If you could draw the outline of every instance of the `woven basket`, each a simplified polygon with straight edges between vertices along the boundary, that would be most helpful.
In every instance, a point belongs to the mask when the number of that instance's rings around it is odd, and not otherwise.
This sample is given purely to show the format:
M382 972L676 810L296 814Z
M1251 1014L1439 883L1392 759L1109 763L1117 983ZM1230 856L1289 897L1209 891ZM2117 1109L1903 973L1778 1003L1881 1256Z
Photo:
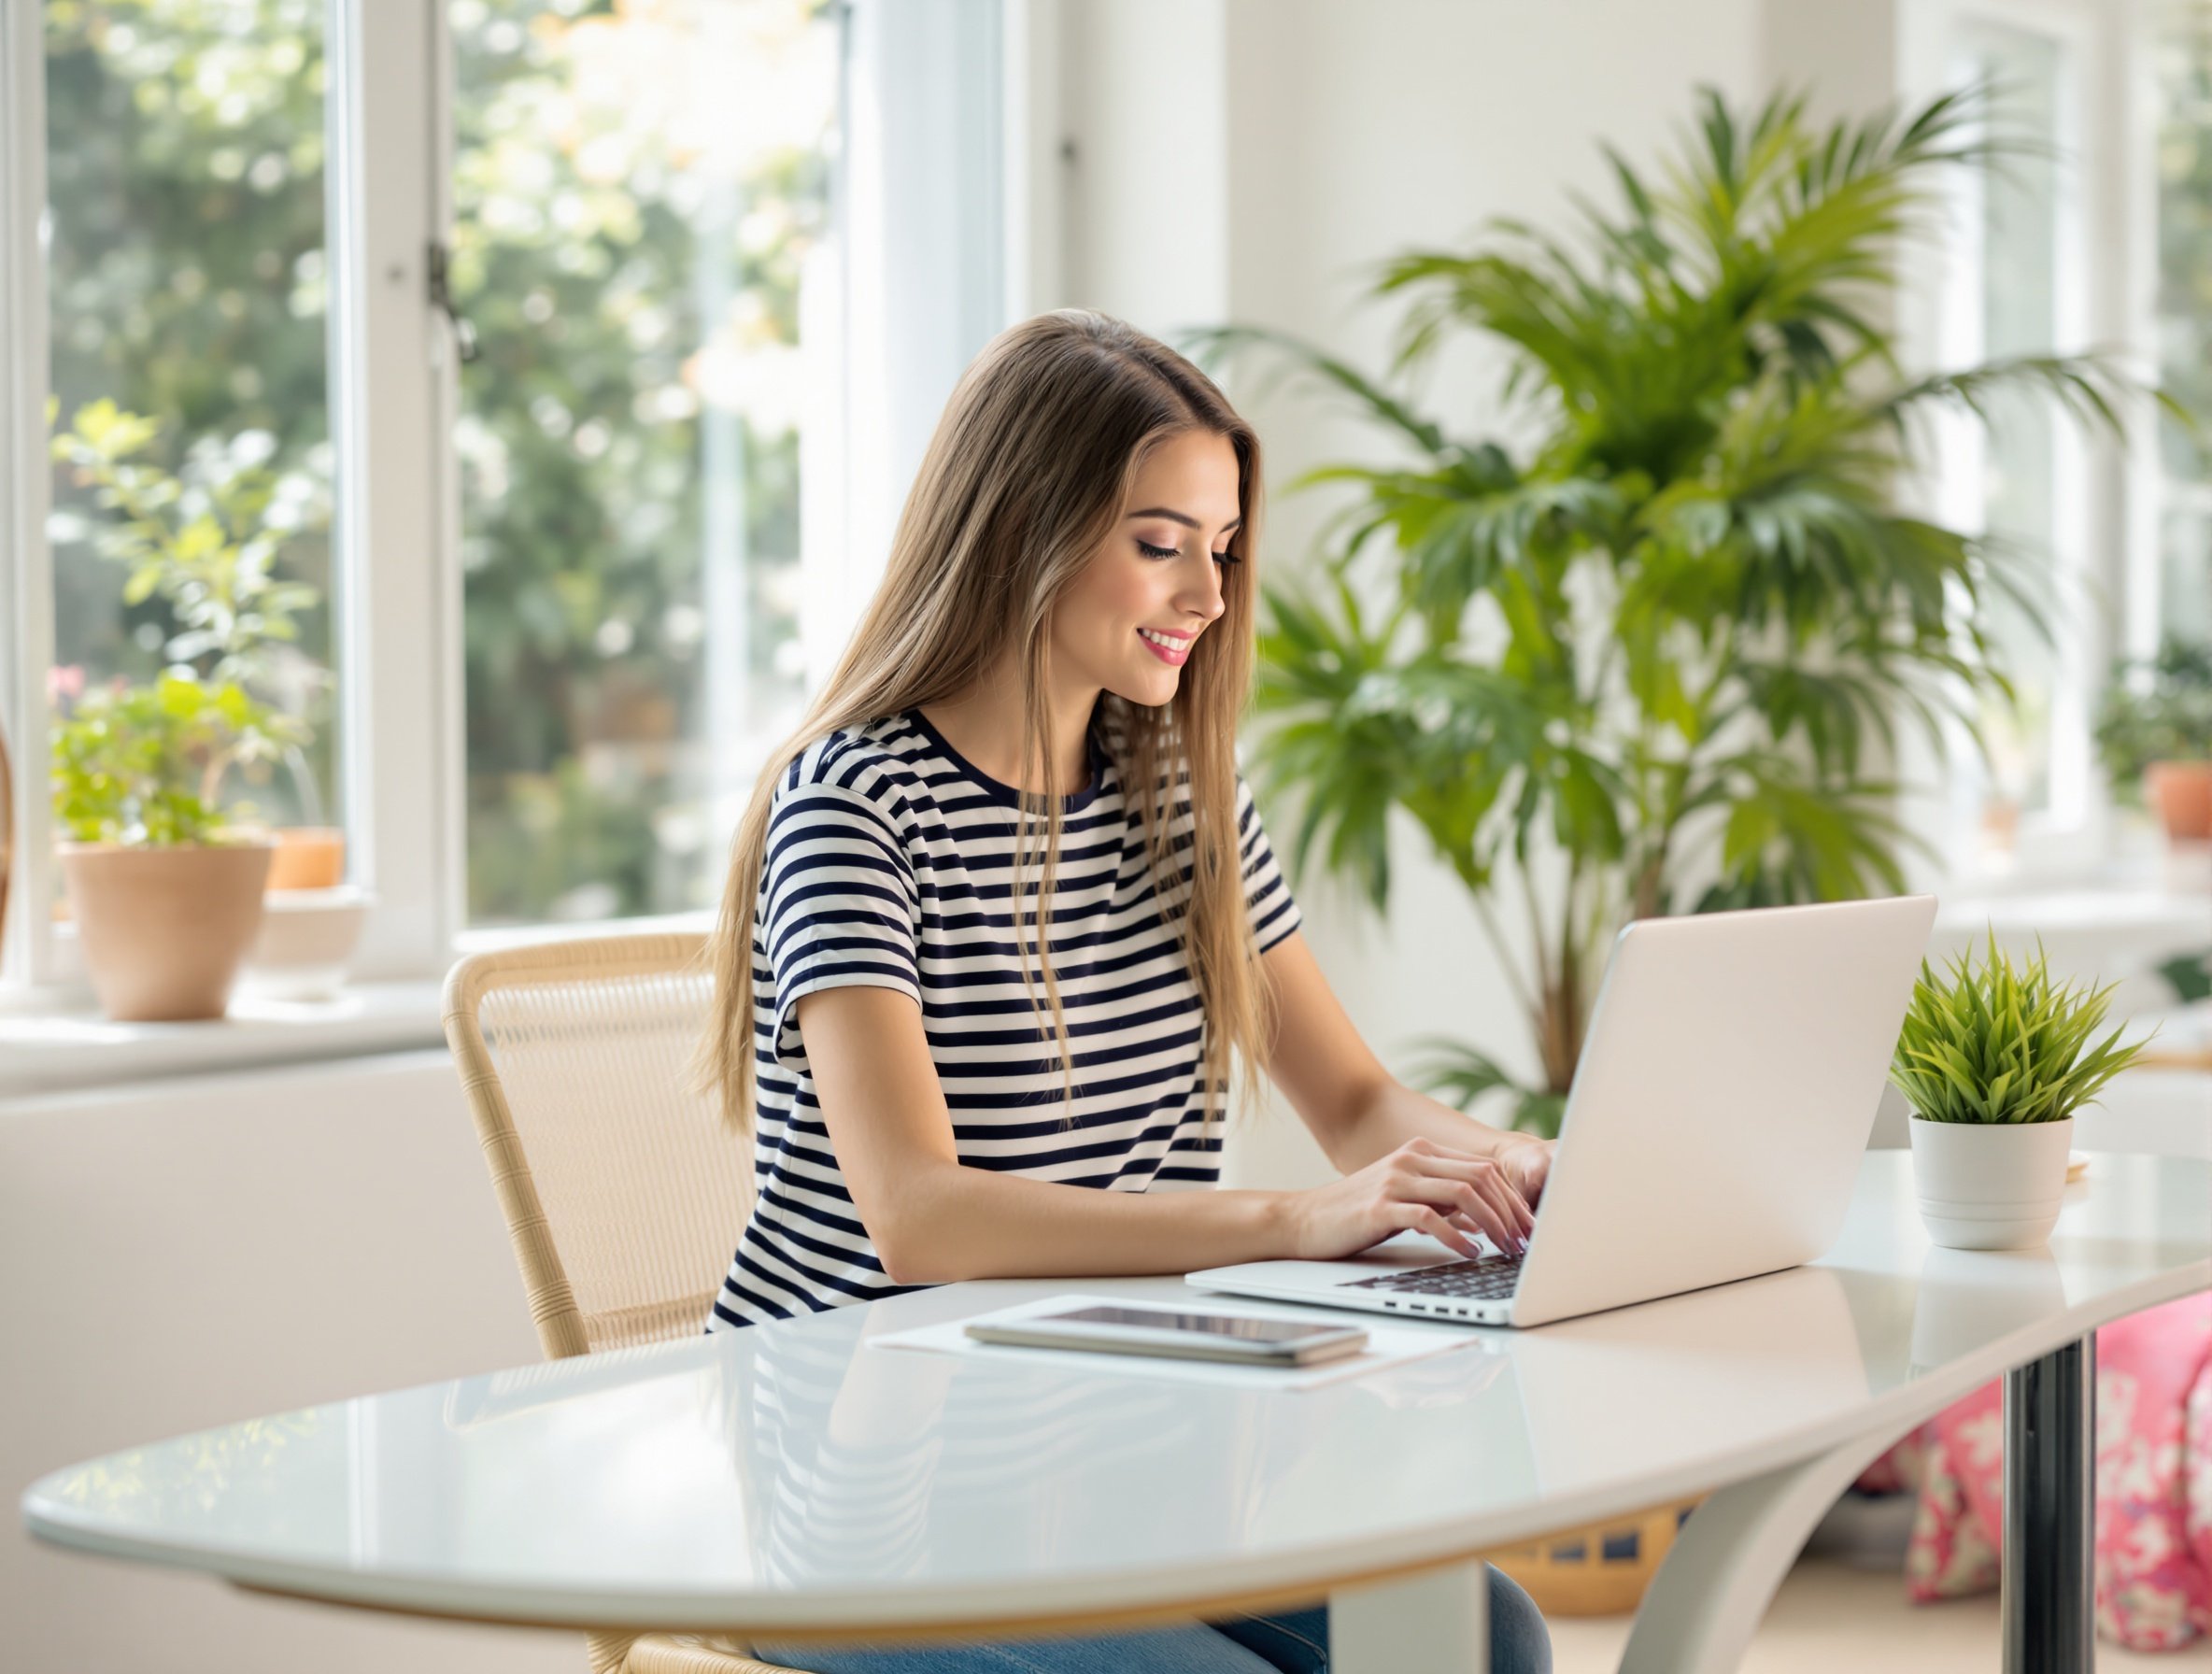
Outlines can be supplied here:
M1585 1617L1627 1613L1636 1610L1681 1525L1703 1497L1584 1528L1559 1532L1529 1544L1492 1551L1484 1558L1521 1585L1545 1616Z

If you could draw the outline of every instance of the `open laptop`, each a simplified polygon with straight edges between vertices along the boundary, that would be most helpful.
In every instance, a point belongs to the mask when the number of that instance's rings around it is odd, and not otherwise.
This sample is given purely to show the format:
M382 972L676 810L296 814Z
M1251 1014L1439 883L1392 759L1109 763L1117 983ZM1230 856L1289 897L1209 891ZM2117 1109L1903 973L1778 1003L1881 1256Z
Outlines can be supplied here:
M1186 1281L1203 1289L1480 1325L1534 1326L1795 1267L1826 1251L1839 1232L1936 909L1933 895L1637 920L1615 942L1573 1081L1561 1135L1525 1253L1468 1261L1425 1235L1401 1234L1346 1261L1256 1261L1192 1272Z

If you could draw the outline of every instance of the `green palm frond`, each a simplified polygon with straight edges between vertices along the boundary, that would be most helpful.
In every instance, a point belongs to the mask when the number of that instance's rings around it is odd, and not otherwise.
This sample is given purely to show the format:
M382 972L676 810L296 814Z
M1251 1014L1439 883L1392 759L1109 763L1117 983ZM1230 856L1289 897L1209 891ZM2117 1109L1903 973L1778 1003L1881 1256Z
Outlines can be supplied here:
M1255 347L1271 347L1284 355L1288 371L1303 372L1352 397L1355 404L1432 453L1442 453L1450 447L1440 428L1342 361L1304 345L1286 333L1257 327L1227 326L1194 330L1182 338L1182 347L1199 364L1212 366Z
M1409 1043L1429 1057L1409 1068L1409 1083L1420 1090L1443 1095L1464 1112L1493 1093L1504 1094L1510 1102L1509 1128L1550 1139L1558 1136L1565 1098L1514 1077L1482 1052L1445 1037L1427 1037Z
M2076 423L2119 431L2124 428L2119 409L2133 394L2143 393L2187 429L2195 429L2194 416L2161 390L2140 391L2111 351L2091 351L2070 357L2028 354L2006 357L1974 367L1932 375L1896 387L1868 404L1867 417L1890 425L1903 439L1902 427L1912 409L1922 404L1947 402L1964 408L1984 423L1992 422L1992 397L2019 392L2044 395Z
M1895 785L1861 779L1845 789L1817 780L1794 759L1776 749L1755 749L1724 758L1707 766L1705 779L1685 799L1685 812L1723 811L1719 826L1720 861L1724 878L1765 877L1789 901L1836 901L1902 892L1907 887L1899 855L1908 846L1926 852L1923 843L1904 827L1894 808Z
M1950 171L2001 167L2036 149L2004 127L1996 91L1979 84L1906 109L1815 126L1794 92L1741 110L1705 89L1681 143L1649 165L1609 151L1610 203L1582 203L1568 233L1496 220L1468 248L1408 249L1375 271L1373 293L1401 311L1389 362L1378 376L1276 332L1228 326L1200 338L1207 353L1258 356L1351 402L1388 435L1388 462L1329 462L1298 481L1340 497L1326 525L1326 568L1311 592L1271 592L1262 650L1256 760L1269 789L1297 809L1296 858L1344 872L1380 907L1388 899L1390 809L1407 813L1464 883L1513 988L1536 1017L1548 1082L1563 1086L1581 1025L1584 969L1620 915L1664 911L1696 870L1704 906L1835 899L1902 889L1915 841L1900 821L1893 764L1916 737L1944 757L1960 738L1987 756L1982 716L2017 698L1996 621L2018 616L2043 632L2073 607L2047 583L2047 554L1906 513L1893 495L1917 463L1918 417L1949 407L1982 421L2028 401L2112 432L2142 393L2116 356L2019 356L1913 378L1902 372L1882 305L1901 243L1929 226ZM1503 390L1525 446L1453 437L1409 391L1462 333L1505 350ZM1510 872L1533 933L1508 943L1492 910ZM1564 889L1533 863L1548 849L1564 854Z

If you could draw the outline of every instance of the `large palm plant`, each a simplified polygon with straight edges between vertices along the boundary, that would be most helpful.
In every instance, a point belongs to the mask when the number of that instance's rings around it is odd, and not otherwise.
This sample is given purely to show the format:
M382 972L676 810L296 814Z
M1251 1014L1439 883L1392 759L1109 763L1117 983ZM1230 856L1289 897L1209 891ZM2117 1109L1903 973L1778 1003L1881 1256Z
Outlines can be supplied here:
M2007 385L2047 391L2077 418L2111 426L2123 380L2103 358L2026 358L1908 379L1879 314L1899 239L1918 228L1944 169L2000 163L1980 89L1919 109L1814 131L1798 97L1778 96L1746 120L1707 90L1693 139L1652 178L1608 151L1622 203L1609 215L1586 205L1580 248L1516 222L1496 222L1475 251L1413 250L1386 264L1376 292L1409 304L1390 376L1382 381L1280 333L1231 325L1198 334L1201 357L1257 348L1347 393L1396 438L1409 463L1328 465L1299 480L1352 485L1356 497L1328 530L1322 588L1270 590L1262 639L1258 775L1299 810L1292 858L1301 874L1316 851L1382 909L1389 894L1387 813L1405 809L1464 883L1535 1030L1542 1079L1522 1085L1483 1053L1449 1043L1423 1079L1468 1101L1492 1089L1513 1095L1515 1125L1555 1131L1609 938L1624 919L1674 909L1848 897L1904 887L1891 759L1901 723L1941 742L1946 712L1973 732L1977 703L2011 691L1980 611L2000 591L2035 609L2009 557L1991 544L1893 508L1893 478L1907 465L1915 409L1948 402L1974 411ZM1403 391L1453 331L1482 333L1510 353L1503 397L1535 440L1524 451L1453 438ZM1509 872L1527 913L1532 968L1522 968L1498 920ZM1561 853L1541 894L1532 858L1549 842Z

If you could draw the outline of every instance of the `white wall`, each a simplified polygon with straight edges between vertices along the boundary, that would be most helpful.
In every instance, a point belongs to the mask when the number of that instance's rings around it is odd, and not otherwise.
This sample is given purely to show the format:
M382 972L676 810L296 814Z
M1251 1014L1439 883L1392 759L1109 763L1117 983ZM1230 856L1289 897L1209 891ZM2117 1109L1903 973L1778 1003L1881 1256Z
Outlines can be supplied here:
M1227 0L1087 0L1065 11L1057 78L1062 167L1063 281L1081 293L1062 300L1105 308L1162 335L1220 320L1228 307L1232 231L1227 159L1230 114L1224 93L1230 52Z
M12 1511L20 1492L46 1471L139 1443L248 1417L538 1360L522 1286L453 1067L441 1050L249 1075L174 1080L128 1091L0 1103L0 1489L10 1513L0 1539L0 1610L7 1667L214 1674L312 1668L331 1674L468 1669L471 1674L576 1674L585 1665L581 1636L444 1624L254 1597L197 1576L89 1558L34 1544Z
M1562 225L1569 189L1597 196L1608 183L1598 139L1646 158L1689 118L1694 85L1709 81L1739 100L1760 92L1762 40L1757 0L1683 0L1665 7L1618 0L1529 6L1514 0L1387 0L1352 7L1322 0L1229 0L1228 20L1230 319L1284 329L1379 372L1386 362L1392 316L1355 305L1375 264L1408 246L1457 244L1492 215ZM1298 891L1310 942L1362 1033L1394 1070L1405 1067L1407 1043L1432 1032L1469 1039L1526 1073L1536 1069L1529 1034L1461 887L1407 822L1394 852L1395 895L1387 927L1362 903L1309 879ZM1386 440L1344 410L1311 393L1246 398L1231 387L1264 438L1271 493L1264 560L1281 574L1299 567L1327 504L1316 495L1284 496L1280 485L1325 460L1388 459ZM1462 347L1439 362L1427 404L1465 434L1499 434L1493 400L1498 360ZM1240 1183L1301 1184L1326 1177L1318 1152L1294 1120L1278 1111L1241 1146L1229 1171Z

